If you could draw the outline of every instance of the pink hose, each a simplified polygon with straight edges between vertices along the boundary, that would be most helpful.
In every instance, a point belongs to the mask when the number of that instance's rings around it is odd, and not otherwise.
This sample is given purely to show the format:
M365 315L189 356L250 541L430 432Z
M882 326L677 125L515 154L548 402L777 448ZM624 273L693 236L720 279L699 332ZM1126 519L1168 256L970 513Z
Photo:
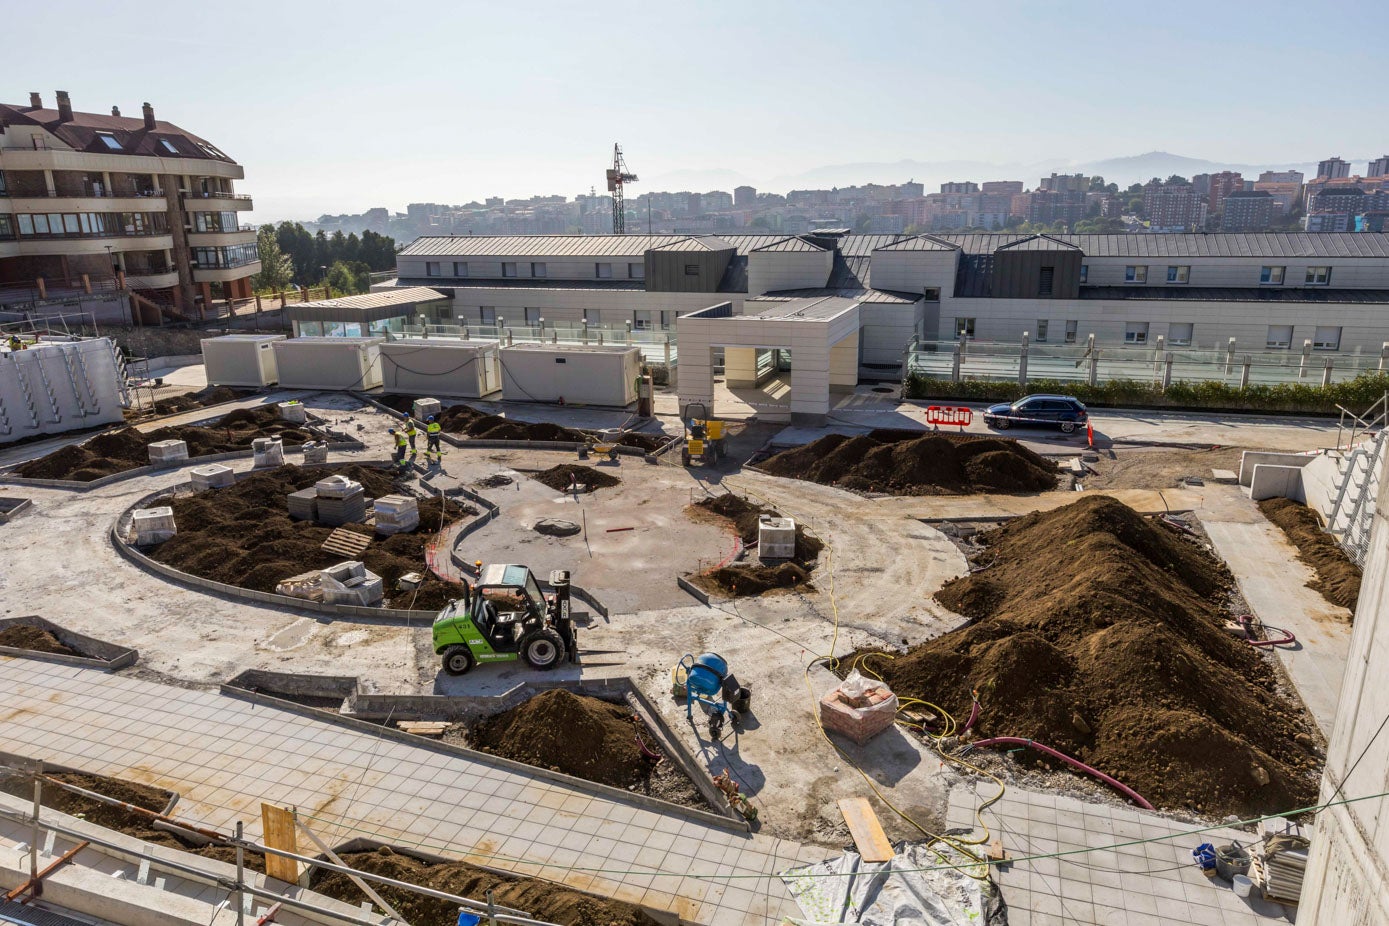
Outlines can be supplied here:
M1061 760L1075 768L1088 774L1104 782L1128 797L1144 809L1153 810L1153 806L1137 792L1110 776L1052 748L1028 739L1013 737L996 737L974 742L971 747L983 747L993 745L1014 745L1032 748L1050 756Z
M1274 646L1296 643L1295 635L1288 631L1283 631L1285 636L1279 639L1269 640L1262 640L1246 639L1245 642L1252 646L1259 647ZM1244 628L1247 634L1252 638L1253 632L1252 619L1251 615L1240 615L1237 619Z
M979 717L980 711L980 704L976 699L972 705L971 712L962 732L968 732L973 726Z

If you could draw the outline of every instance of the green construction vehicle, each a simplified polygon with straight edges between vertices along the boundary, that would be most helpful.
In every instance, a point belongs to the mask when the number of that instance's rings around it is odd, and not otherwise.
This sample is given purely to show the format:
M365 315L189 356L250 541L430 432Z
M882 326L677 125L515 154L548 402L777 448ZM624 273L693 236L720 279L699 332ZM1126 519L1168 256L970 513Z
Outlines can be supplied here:
M447 675L464 675L477 664L523 660L534 669L549 670L564 661L579 662L576 632L570 613L570 579L568 571L556 570L550 574L551 593L545 594L527 566L496 564L484 567L476 583L470 589L465 585L465 597L455 600L441 611L433 623L433 645Z

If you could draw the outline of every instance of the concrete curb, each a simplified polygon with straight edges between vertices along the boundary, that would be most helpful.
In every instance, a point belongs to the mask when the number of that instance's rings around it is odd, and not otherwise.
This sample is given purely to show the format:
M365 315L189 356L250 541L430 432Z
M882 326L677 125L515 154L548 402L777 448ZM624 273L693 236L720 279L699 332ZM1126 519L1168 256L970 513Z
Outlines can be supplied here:
M257 704L263 704L387 738L415 747L493 765L531 777L552 781L569 788L612 800L636 803L661 814L683 816L732 831L750 832L749 826L741 817L734 819L710 811L674 804L634 792L597 783L471 749L421 737L348 715L311 707L283 699L259 694L224 683L218 689L224 695ZM424 699L443 701L458 700L444 696L386 695L371 695L373 707L386 704L385 699L399 699L399 703L391 702L397 710ZM505 693L502 697L509 697L526 686L522 685Z
M684 576L676 576L677 586L693 597L702 604L707 607L712 607L710 596L685 578Z
M6 523L33 508L32 500L25 498L16 499L14 505L7 510L0 512L0 524ZM0 501L7 501L11 500L4 497L0 497Z
M77 651L96 654L91 656L70 656L63 654L47 653L16 647L0 646L0 654L27 658L85 668L95 668L107 671L117 671L136 664L139 651L70 631L35 614L10 618L0 618L0 630L15 626L29 626L48 631L62 644Z

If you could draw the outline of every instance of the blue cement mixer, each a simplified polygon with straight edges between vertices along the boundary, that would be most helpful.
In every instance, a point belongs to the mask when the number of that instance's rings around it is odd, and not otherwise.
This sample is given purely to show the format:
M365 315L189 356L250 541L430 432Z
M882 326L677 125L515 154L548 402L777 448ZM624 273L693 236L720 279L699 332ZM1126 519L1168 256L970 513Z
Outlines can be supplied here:
M709 730L712 738L719 738L725 716L729 716L736 728L740 715L728 703L725 697L725 683L729 676L728 663L716 653L704 653L697 657L687 654L681 658L677 668L684 671L684 684L688 718L693 724L693 705L697 701L709 707Z

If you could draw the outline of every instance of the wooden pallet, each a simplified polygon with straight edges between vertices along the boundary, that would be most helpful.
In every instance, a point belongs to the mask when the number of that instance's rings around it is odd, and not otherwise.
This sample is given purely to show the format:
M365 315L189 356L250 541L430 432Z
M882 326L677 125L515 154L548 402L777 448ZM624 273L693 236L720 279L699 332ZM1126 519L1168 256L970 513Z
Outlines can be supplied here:
M397 721L396 726L403 732L430 737L440 737L452 725L448 722L410 721Z
M327 552L347 557L351 559L357 559L373 540L371 536L359 533L343 527L334 530L322 544L321 549Z

